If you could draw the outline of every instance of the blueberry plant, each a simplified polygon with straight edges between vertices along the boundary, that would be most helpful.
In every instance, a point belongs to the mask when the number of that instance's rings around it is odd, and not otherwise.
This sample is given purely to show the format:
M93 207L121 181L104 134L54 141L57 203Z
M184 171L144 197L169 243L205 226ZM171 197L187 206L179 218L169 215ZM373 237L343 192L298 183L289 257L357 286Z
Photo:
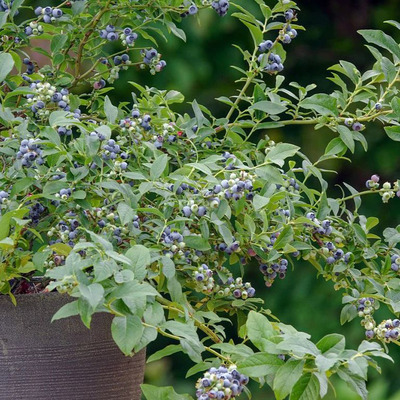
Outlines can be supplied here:
M375 357L389 358L389 347L400 344L400 249L400 227L385 228L382 237L372 232L379 219L359 214L362 196L381 195L383 203L400 196L400 182L383 182L373 174L360 191L343 182L343 195L336 199L327 183L324 162L346 158L360 145L367 151L368 144L364 134L370 122L379 122L390 140L400 141L400 100L397 87L400 74L400 47L393 38L378 30L360 30L374 61L371 69L361 73L351 62L341 61L330 68L334 89L331 94L315 93L316 85L285 84L284 68L287 51L303 28L298 24L299 10L294 1L254 0L259 12L252 14L245 7L226 0L97 0L63 1L57 7L17 0L0 0L0 293L17 303L16 295L57 290L75 299L57 312L54 319L78 315L88 328L95 312L108 312L114 315L110 329L116 344L129 357L162 335L172 343L149 357L149 362L182 351L195 363L186 376L200 375L190 395L178 395L172 387L141 386L147 399L235 399L249 395L248 379L270 387L277 399L322 399L327 393L334 374L349 384L363 399L367 399L366 378L369 365L379 370ZM253 40L252 48L240 49L247 69L240 68L239 92L216 99L227 107L226 115L217 115L191 98L186 114L175 113L173 104L185 102L181 92L145 86L147 74L168 73L168 54L163 54L163 42L171 34L185 40L185 33L179 26L182 19L215 12L222 17L239 19ZM304 260L344 295L340 323L359 317L366 338L356 350L346 349L343 335L334 332L313 343L309 335L281 322L263 306L263 296L282 279L295 279L297 262ZM283 129L290 125L310 125L333 132L334 137L317 160L312 162L298 146L285 142L274 143L267 135L269 129ZM142 82L125 82L132 87L132 101L113 104L108 95L122 70L138 69ZM255 269L266 288L258 294L247 277ZM388 319L376 321L373 311L384 305ZM229 322L235 327L235 333L227 329ZM253 140L261 131L263 140ZM398 29L396 21L386 21Z

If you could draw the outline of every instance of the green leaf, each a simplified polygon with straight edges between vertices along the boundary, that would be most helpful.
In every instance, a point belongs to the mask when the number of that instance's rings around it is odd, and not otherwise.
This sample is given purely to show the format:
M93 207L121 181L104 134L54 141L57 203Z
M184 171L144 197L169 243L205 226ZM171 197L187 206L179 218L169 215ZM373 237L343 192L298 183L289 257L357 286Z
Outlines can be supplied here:
M265 156L266 161L269 161L278 165L281 167L284 165L284 161L286 158L294 156L298 151L300 148L297 146L292 144L286 143L278 143L277 145L273 147L266 153L266 158Z
M277 349L291 352L297 356L302 357L307 354L310 354L316 356L320 354L320 350L316 347L317 346L306 337L310 336L301 332L297 332L291 335L288 334L284 335L284 340L277 345Z
M291 243L293 240L293 228L289 225L287 225L279 235L273 246L273 248L278 250L283 248L286 244Z
M338 376L347 383L349 387L357 393L363 400L367 400L368 398L368 392L366 388L366 384L364 380L340 368L337 372Z
M7 21L7 18L9 13L7 12L0 12L0 28L2 28Z
M183 351L181 345L169 345L164 348L151 355L147 360L146 362L148 363L159 360L170 355Z
M304 360L288 360L285 364L280 367L277 372L273 382L273 390L275 394L277 400L282 400L286 398L290 393L292 389L295 384L300 378L302 374L304 364Z
M253 206L255 211L258 211L268 205L270 201L270 199L269 197L265 197L257 194L254 197L253 202Z
M54 35L51 41L51 49L52 53L56 53L63 48L66 43L68 39L68 36L65 34L60 34L58 35Z
M139 283L136 281L130 281L124 283L120 285L115 289L114 289L112 293L112 297L116 299L127 298L136 298L150 296L157 296L158 294L157 290L147 283Z
M51 322L52 322L59 319L66 318L72 316L78 315L79 313L78 300L68 303L63 306L56 312L52 318Z
M112 323L111 328L112 336L114 340L122 352L126 355L130 355L134 347L141 337L143 332L143 326L139 317L130 315L128 316L118 316L114 317Z
M181 344L185 352L187 352L190 357L194 357L200 361L201 360L200 353L204 351L204 346L200 341L195 327L193 323L188 322L184 323L175 320L171 320L164 323L161 327L164 330L169 330L172 334L181 338Z
M338 137L336 137L329 142L325 150L325 155L329 156L331 155L335 155L342 152L346 150L346 147L342 140Z
M211 249L211 247L208 241L208 240L205 239L199 236L185 236L184 240L187 246L193 249L203 251L207 251Z
M300 103L300 106L303 108L312 110L319 114L324 115L331 115L338 116L337 100L333 97L329 95L325 94L316 94L307 98Z
M133 217L135 216L135 212L134 211L130 206L125 203L119 203L117 209L118 214L122 225L126 225L131 222L133 221Z
M146 384L142 384L141 387L143 394L147 400L193 400L193 398L187 394L181 395L176 393L173 387L169 386L170 387L157 387L152 385Z
M392 20L388 20L384 21L384 22L395 27L400 30L400 23L398 21Z
M92 308L94 310L96 309L99 304L100 306L100 304L104 298L104 288L98 283L94 283L88 286L83 285L79 285L79 290L81 294L81 297L85 299L89 304Z
M118 115L118 108L112 104L108 96L105 96L104 105L104 111L108 121L113 124L116 120Z
M313 374L308 373L302 376L297 382L293 388L290 396L290 400L319 400L319 381L317 377Z
M400 59L400 48L397 42L390 36L379 30L359 30L358 33L363 36L363 37L368 43L372 43L381 47L387 50L397 57L397 59Z
M328 353L333 353L338 354L344 350L345 348L345 338L343 335L337 334L329 334L325 336L316 344L317 347L323 354Z
M354 153L355 145L353 135L349 128L343 125L339 125L337 128L339 134L341 139L352 153Z
M150 252L148 248L142 245L135 245L127 251L125 255L132 261L131 267L135 275L135 278L139 280L143 280L147 274L146 268L151 262L151 257Z
M167 165L168 161L168 157L166 154L162 154L156 158L150 169L150 178L154 180L160 177L164 171Z
M183 94L175 90L171 90L165 95L165 99L167 103L167 104L180 103L182 103L184 100L185 99Z
M400 141L400 126L396 126L398 125L394 126L384 127L385 131L389 138L395 141Z
M347 304L342 308L340 316L340 321L341 325L352 320L353 319L357 316L357 308L352 304Z
M33 178L27 177L16 181L13 185L10 195L11 195L11 197L15 196L31 186L35 181L35 179Z
M267 318L267 317L261 314L254 311L250 311L248 318L246 322L247 334L250 340L259 350L266 351L266 347L264 347L265 341L272 337L276 335L271 323Z
M285 111L287 108L286 106L281 104L265 100L264 101L260 101L249 107L249 109L252 109L262 111L268 114L273 115L279 114Z
M261 29L256 26L241 19L241 21L249 30L252 36L254 43L256 47L263 41L263 34L261 30Z
M9 237L3 238L5 239L0 240L0 248L5 249L9 249L13 247L14 247L14 240Z
M12 57L9 53L0 53L0 83L4 81L13 68L14 66L14 61Z
M185 31L184 31L176 26L172 21L166 21L166 24L169 30L177 37L186 42L186 36Z
M275 374L284 363L276 354L271 354L263 352L264 353L257 353L237 363L238 368L240 372L250 377L255 378L260 378L264 377L268 375Z
M168 257L163 256L161 259L163 266L163 270L162 268L163 273L168 280L174 276L175 276L175 265L173 261Z

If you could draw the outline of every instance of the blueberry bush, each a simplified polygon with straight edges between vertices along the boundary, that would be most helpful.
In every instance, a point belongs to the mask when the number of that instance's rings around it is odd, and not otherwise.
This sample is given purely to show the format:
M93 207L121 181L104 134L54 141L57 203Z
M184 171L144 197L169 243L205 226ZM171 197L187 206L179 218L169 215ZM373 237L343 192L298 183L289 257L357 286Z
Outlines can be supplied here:
M400 344L400 249L400 227L387 227L382 237L372 232L380 220L359 213L363 195L381 196L383 204L400 197L400 181L383 183L375 173L360 191L343 182L340 198L327 184L327 161L350 158L357 146L369 150L364 133L370 122L380 123L389 140L400 141L400 99L397 88L400 74L400 44L380 30L360 30L372 55L371 69L361 73L354 64L343 60L330 68L333 92L319 94L314 83L304 87L295 82L285 83L284 70L286 55L303 29L298 23L299 9L293 0L253 0L258 7L256 14L231 1L143 0L95 0L65 1L54 7L43 4L32 7L21 0L1 0L0 5L0 213L0 293L17 303L15 295L57 290L75 299L59 310L53 319L79 315L88 328L95 312L108 312L114 315L110 332L123 353L130 356L163 335L172 343L149 357L148 362L182 351L194 362L186 376L195 376L191 395L178 395L172 387L141 386L146 399L233 399L250 394L247 384L250 379L269 387L277 399L322 399L332 388L331 376L338 376L365 400L368 367L379 369L377 358L390 358L389 347ZM226 115L217 115L191 98L185 114L174 111L174 104L186 101L179 91L145 86L147 74L169 74L168 55L161 52L170 34L186 40L179 21L210 12L226 18L238 18L243 24L243 34L251 35L253 46L247 49L237 48L248 68L239 68L238 91L215 99L226 106ZM246 277L246 271L257 269L266 289L284 279L295 279L298 260L306 260L344 296L340 324L359 318L366 337L356 350L347 349L344 335L332 333L313 344L310 335L278 320L269 309L263 308L264 293L257 293ZM267 131L293 125L310 125L332 131L334 137L317 160L310 160L303 149L288 142L272 142ZM132 89L132 100L113 104L108 95L122 70L141 69L142 82L125 81ZM375 320L374 310L385 307L387 320ZM397 21L386 22L400 29ZM253 140L261 131L263 140Z

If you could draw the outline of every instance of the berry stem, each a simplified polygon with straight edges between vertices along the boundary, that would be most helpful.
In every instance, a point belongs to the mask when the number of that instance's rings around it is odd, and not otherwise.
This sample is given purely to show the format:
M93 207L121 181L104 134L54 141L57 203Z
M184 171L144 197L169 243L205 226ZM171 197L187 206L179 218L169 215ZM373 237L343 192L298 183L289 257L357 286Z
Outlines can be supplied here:
M84 29L88 29L78 47L77 56L75 67L75 79L72 84L73 87L79 79L79 73L81 66L83 50L90 37L94 31L102 16L108 11L110 4L112 0L107 0L105 6L101 9L90 23Z

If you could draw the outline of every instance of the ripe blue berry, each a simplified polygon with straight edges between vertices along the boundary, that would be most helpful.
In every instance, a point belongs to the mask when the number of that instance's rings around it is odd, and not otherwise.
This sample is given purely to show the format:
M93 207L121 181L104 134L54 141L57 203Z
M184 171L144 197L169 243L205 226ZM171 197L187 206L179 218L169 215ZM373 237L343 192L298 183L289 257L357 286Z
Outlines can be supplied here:
M197 13L198 11L198 9L196 5L194 4L193 4L189 7L188 11L189 15L193 15Z

